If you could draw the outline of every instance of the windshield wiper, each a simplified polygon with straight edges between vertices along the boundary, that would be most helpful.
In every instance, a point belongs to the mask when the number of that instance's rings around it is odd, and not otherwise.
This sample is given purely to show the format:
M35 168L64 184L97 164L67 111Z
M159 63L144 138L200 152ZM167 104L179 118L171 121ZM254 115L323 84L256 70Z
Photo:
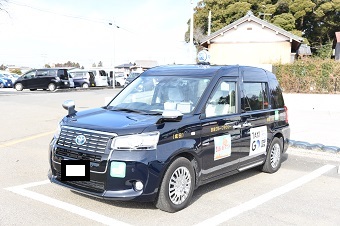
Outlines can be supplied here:
M155 112L149 111L151 112L146 112L143 114L150 115L162 115L162 112Z
M119 108L114 108L110 110L117 111L123 111L127 112L140 113L144 113L142 112L137 110L125 108L121 108L117 107Z
M148 111L150 110L146 111L138 110L126 108L116 107L111 106L106 109L108 109L114 111L122 111L132 113L137 113L145 115L162 115L162 112L156 111Z

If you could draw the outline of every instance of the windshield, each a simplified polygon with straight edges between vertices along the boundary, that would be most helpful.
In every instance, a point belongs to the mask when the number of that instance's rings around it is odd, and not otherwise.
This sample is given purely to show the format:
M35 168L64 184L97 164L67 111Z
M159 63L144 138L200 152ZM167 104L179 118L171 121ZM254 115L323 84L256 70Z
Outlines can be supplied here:
M210 81L210 78L198 77L184 77L178 76L141 76L137 78L118 95L108 106L109 109L116 110L147 112L162 112L165 110L178 110L184 114L189 113L195 108L200 98Z

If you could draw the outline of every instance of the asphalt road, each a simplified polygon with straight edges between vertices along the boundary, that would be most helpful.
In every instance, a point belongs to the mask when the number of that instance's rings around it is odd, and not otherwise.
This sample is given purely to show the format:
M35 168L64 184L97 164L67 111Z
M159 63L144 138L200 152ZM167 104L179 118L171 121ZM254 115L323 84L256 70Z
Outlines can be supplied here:
M104 201L77 194L47 181L48 161L48 145L58 122L67 112L60 106L64 100L71 99L75 100L77 110L103 106L107 97L113 97L120 89L98 89L93 90L66 92L31 91L16 92L5 90L0 90L0 112L1 116L0 133L0 225L118 225L218 225L340 225L340 189L340 174L339 170L340 162L340 155L322 152L288 148L288 153L284 155L284 159L281 170L274 174L262 173L254 169L202 186L195 191L191 205L182 211L172 214L160 211L154 207L152 203L146 203L111 201ZM296 110L291 110L290 119L297 123L304 120L305 114L298 114ZM328 123L329 120L318 119ZM332 125L322 125L331 128ZM293 128L300 129L295 124ZM292 98L297 101L298 96Z

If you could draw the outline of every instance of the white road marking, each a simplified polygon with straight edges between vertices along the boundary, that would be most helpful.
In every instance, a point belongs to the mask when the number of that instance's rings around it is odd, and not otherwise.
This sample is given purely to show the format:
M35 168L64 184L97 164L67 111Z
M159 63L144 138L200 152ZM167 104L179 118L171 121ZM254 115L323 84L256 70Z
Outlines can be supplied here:
M97 213L77 206L72 204L67 203L41 194L32 191L26 190L26 188L33 187L50 183L48 179L44 181L36 182L17 186L13 187L5 188L7 190L12 192L41 202L64 210L78 215L106 225L108 225L129 226L129 224L125 223L103 215Z
M255 208L260 205L288 192L289 192L315 179L323 174L336 167L337 166L331 165L326 165L306 175L287 184L271 191L258 197L244 203L240 205L229 209L211 218L205 220L195 225L198 226L203 226L207 225L211 226L220 224L229 220L245 212Z
M24 189L32 187L34 187L47 184L52 182L48 181L50 180L43 180L45 181L41 181L29 183L25 184L12 187L8 188L4 188L7 190L10 190L15 188L16 189Z

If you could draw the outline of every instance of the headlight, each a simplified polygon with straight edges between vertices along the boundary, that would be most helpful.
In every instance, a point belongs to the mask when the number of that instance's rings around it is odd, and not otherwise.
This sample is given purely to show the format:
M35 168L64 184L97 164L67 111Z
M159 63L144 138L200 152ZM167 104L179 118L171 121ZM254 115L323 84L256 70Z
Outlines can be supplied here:
M54 138L57 139L58 139L60 135L61 131L61 126L60 121L57 126L56 133L55 131Z
M112 149L121 150L152 150L157 148L157 144L159 140L159 135L161 134L157 131L153 132L145 133L140 134L123 136L114 138L112 144Z

